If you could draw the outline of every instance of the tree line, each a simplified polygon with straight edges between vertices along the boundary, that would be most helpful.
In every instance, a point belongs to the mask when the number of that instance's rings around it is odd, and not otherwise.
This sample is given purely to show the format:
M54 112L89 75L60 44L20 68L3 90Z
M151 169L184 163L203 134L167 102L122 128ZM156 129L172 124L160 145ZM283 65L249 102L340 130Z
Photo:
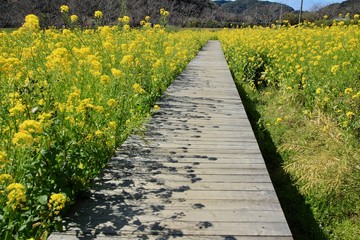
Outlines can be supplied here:
M209 0L137 0L135 1L121 0L27 0L1 0L0 7L0 27L19 27L23 22L26 15L31 13L37 15L40 19L42 27L54 26L61 27L64 22L60 10L60 6L65 5L69 6L69 14L74 14L78 16L78 24L85 27L93 26L94 20L94 12L98 10L103 12L102 24L116 24L118 18L126 15L130 17L132 25L138 25L145 16L149 16L154 23L158 22L160 18L160 9L164 8L172 14L169 20L169 24L180 26L185 26L190 22L195 20L203 25L207 22L221 22L227 20L222 17L223 11L215 4Z
M117 24L117 18L127 15L131 18L131 25L135 26L139 25L141 20L150 15L152 23L159 23L160 15L159 9L164 8L170 12L169 23L171 25L183 27L225 27L239 25L261 25L268 26L279 21L287 20L292 24L298 23L298 12L284 4L255 0L237 0L233 2L225 1L195 0L86 0L1 0L0 7L0 28L13 27L17 27L21 26L26 15L31 13L36 15L40 18L41 26L44 28L51 26L61 27L64 23L63 17L60 12L60 6L65 5L69 6L69 14L75 14L78 18L78 25L84 27L90 27L94 26L94 12L98 10L103 12L102 24L110 25ZM325 14L331 19L336 18L339 13L348 14L360 13L360 7L359 0L349 0L338 4L333 4L328 6L318 5L314 5L312 11L304 13L302 20L315 21L320 21Z

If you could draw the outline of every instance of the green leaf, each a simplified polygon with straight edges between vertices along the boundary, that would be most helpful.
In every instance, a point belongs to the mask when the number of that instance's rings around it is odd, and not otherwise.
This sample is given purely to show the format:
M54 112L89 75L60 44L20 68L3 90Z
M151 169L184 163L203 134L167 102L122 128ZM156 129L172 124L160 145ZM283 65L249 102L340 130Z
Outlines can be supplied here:
M23 224L19 229L18 231L20 232L24 230L27 226L26 224Z
M54 225L55 230L58 231L63 231L63 225L61 221L57 221Z
M42 205L46 205L48 201L48 196L47 195L43 195L38 197L38 202Z

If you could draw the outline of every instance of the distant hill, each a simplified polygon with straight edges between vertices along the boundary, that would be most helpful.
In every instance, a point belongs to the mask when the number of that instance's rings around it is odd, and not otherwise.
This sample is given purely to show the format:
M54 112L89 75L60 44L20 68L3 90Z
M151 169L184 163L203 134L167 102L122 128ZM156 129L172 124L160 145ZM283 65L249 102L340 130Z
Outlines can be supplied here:
M251 12L252 12L257 9L272 8L274 9L277 8L281 11L281 7L283 12L291 12L295 10L291 7L287 5L279 3L266 1L252 0L238 0L236 1L227 1L227 3L223 3L221 6L224 10L229 12L234 13L240 14L246 12L244 11Z
M223 0L214 0L216 1L212 1L217 5L220 6L224 4L232 2L233 1Z
M341 3L337 3L331 4L327 6L319 6L311 11L309 12L304 13L304 20L310 21L313 22L320 21L324 20L324 16L326 15L329 21L328 24L331 24L332 20L335 19L340 19L344 18L349 12L351 18L356 14L360 13L360 0L349 0Z
M320 9L318 11L324 13L330 17L335 17L339 15L340 13L344 16L348 13L350 13L352 15L358 13L360 13L360 0L348 0L341 3L337 3L331 4L327 6Z
M295 11L292 7L284 4L266 1L252 0L237 0L221 4L221 8L226 12L237 15L236 16L235 22L241 22L247 24L252 24L263 25L267 26L270 25L278 20L281 20L283 15Z

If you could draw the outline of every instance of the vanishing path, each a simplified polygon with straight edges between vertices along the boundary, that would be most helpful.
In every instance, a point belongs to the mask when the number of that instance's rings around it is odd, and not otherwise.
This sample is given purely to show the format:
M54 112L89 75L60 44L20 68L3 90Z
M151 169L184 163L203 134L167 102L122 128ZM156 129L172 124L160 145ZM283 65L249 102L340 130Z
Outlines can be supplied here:
M292 237L269 176L253 132L218 41L210 41L172 84L158 104L161 108L152 117L143 136L131 136L118 151L107 167L95 182L90 197L80 200L66 220L66 232L52 234L49 240L64 239L179 239L273 239L288 240Z

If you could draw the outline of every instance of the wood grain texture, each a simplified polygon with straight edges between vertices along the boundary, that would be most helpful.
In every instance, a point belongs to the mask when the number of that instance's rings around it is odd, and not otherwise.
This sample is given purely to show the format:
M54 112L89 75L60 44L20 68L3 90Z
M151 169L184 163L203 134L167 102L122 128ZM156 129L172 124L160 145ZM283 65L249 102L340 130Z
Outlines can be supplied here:
M118 150L100 176L94 180L90 196L79 200L65 219L64 232L54 232L49 238L50 240L69 239L174 239L236 239L291 240L292 236L270 179L256 140L226 62L219 42L210 40L167 90L163 97L156 103L161 107L145 125L146 129L143 134L130 136Z

